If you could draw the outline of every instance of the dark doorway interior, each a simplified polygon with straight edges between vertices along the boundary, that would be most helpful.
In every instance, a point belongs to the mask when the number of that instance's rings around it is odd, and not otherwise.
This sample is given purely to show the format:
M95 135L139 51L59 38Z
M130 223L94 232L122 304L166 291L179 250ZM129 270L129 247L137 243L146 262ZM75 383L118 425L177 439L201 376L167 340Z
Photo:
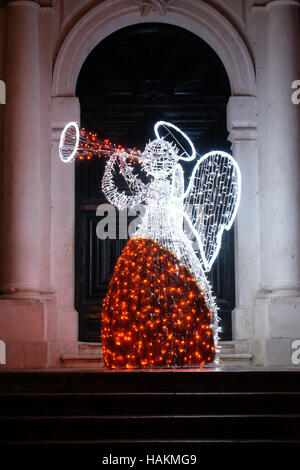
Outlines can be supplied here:
M228 150L226 123L226 105L230 95L230 87L226 72L216 53L199 37L179 27L157 23L145 23L124 28L106 38L90 53L81 70L77 84L77 93L81 106L81 124L88 129L96 131L101 138L109 138L113 143L136 147L143 150L146 142L154 137L153 126L157 120L162 119L178 125L193 141L199 154L215 149ZM101 182L105 161L99 157L86 161L76 160L76 196L75 242L76 248L75 307L79 314L79 341L100 341L101 303L105 295L116 262L127 240L99 240L96 235L96 226L100 219L96 214L97 205L107 202L101 191ZM234 256L234 235L232 230L223 234L222 248L211 272L210 277L220 310L222 332L221 339L228 340L232 339L231 312L235 305ZM189 176L195 161L185 165L185 175Z

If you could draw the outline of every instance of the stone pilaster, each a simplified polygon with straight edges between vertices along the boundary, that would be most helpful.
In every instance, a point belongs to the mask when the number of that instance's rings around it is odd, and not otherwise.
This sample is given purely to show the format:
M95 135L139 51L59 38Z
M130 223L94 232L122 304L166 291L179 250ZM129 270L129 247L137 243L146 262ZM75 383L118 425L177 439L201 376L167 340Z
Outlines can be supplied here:
M49 283L41 282L41 255L43 248L41 232L42 211L50 211L50 207L44 205L42 196L45 180L42 180L41 162L45 155L40 151L45 147L41 145L41 119L40 102L41 98L40 81L41 68L40 59L40 7L35 1L10 1L5 8L6 24L5 78L7 90L7 96L4 114L4 149L3 174L4 180L2 238L2 261L0 294L0 325L1 339L6 342L7 352L6 364L1 368L48 368L52 357L59 357L57 338L57 320L55 299L47 287Z
M7 9L6 65L5 73L7 92L7 103L5 107L4 175L5 187L3 198L3 255L2 274L0 290L1 294L26 293L30 296L39 292L40 228L40 179L39 168L40 114L39 25L38 21L39 11L39 5L30 1L15 1L8 4Z
M300 168L299 164L300 148L299 134L300 114L300 106L293 105L291 99L291 83L300 77L300 69L299 54L296 45L299 41L299 2L292 0L273 0L263 7L254 7L254 15L256 26L256 55L258 90L259 182L260 228L260 290L257 296L253 325L253 351L256 365L291 366L291 343L294 338L300 338L300 221L299 207L300 187Z
M233 338L235 342L236 353L249 353L250 345L252 319L259 279L259 232L258 219L259 215L258 198L258 169L257 146L257 103L255 97L236 96L230 98L227 108L227 126L230 133L229 138L232 144L232 152L240 167L242 178L242 192L240 206L235 223L235 262L236 284L236 307L233 313Z
M261 195L261 214L262 230L261 234L262 264L261 279L262 289L269 290L292 289L300 289L300 217L299 208L300 186L300 169L299 165L300 149L299 131L300 115L300 107L293 105L291 98L291 83L300 77L300 59L296 44L300 41L299 24L299 3L295 1L272 1L267 7L268 13L268 41L267 102L268 115L265 124L265 133L268 144L268 150L262 156L260 167L263 180L260 185Z
M77 121L80 125L80 106L78 98L72 97L55 97L52 101L52 129L51 182L51 205L52 209L51 220L51 280L57 301L57 340L61 342L61 346L63 354L78 354L78 314L74 307L74 300L75 296L74 287L75 259L74 229L75 225L75 165L73 161L68 164L62 162L59 157L58 150L60 135L65 125L70 121Z

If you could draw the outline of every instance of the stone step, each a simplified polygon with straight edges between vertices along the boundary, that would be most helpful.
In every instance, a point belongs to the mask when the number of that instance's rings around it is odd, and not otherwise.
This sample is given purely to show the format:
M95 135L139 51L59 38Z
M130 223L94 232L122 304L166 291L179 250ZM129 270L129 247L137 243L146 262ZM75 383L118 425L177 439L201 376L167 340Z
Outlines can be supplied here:
M102 348L99 343L87 343L81 342L78 346L78 353L68 354L61 354L61 360L63 367L74 368L100 369L105 368L103 359ZM248 366L251 364L252 354L248 353L237 353L235 350L235 345L234 341L220 341L219 344L220 349L219 358L219 366L225 367Z
M49 393L20 393L0 393L1 402L0 417L45 416L62 416L99 415L103 416L116 414L121 416L133 414L143 415L150 415L154 413L158 415L171 414L200 414L205 415L209 411L214 413L243 415L241 414L300 414L300 392L245 392L239 393L229 392L160 393L148 392L144 393L103 393L99 392L87 393L57 393L53 392Z
M143 462L147 455L169 454L178 455L196 454L199 463L204 463L204 457L208 456L210 462L230 461L235 452L244 452L248 461L263 451L269 456L281 451L285 456L300 448L300 371L290 370L275 371L257 370L218 370L206 368L193 370L117 371L61 370L5 372L0 372L0 458L7 456L11 465L15 462L26 468L35 468L32 463L50 462L54 465L65 463L69 465L99 466L103 457L113 454L117 456L138 456Z
M252 414L238 415L224 415L218 414L198 415L194 414L184 415L152 415L98 416L94 415L86 416L46 416L0 417L0 441L11 440L22 440L26 441L37 440L61 440L67 437L71 440L106 439L130 439L134 440L147 439L154 441L158 439L186 439L190 440L197 439L282 439L300 440L300 415L256 415Z
M168 392L172 393L211 392L298 392L300 388L300 370L291 369L281 370L265 370L261 369L241 370L218 370L209 368L201 369L166 369L144 370L112 371L107 369L98 371L84 370L65 370L31 371L27 370L16 372L0 371L0 393L23 392L73 392L87 392L118 393Z

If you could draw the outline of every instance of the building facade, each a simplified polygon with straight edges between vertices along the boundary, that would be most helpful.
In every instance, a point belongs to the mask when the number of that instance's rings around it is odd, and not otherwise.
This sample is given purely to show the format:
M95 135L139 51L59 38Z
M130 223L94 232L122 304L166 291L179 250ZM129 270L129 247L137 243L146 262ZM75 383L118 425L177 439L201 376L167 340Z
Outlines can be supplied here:
M6 104L1 104L1 227L0 338L6 345L6 362L1 368L43 368L93 364L95 347L78 342L78 315L74 305L74 166L62 164L57 155L60 134L67 121L80 121L80 104L76 94L76 82L83 63L94 47L110 34L126 26L148 22L156 22L176 25L194 33L208 43L221 59L229 79L232 94L227 105L227 126L233 155L240 165L242 176L242 199L235 225L235 255L236 307L233 313L233 342L222 346L223 364L233 366L297 367L291 359L293 341L300 339L300 105L292 98L296 81L300 79L300 4L298 0L81 0L41 1L14 0L0 2L0 79L6 83Z

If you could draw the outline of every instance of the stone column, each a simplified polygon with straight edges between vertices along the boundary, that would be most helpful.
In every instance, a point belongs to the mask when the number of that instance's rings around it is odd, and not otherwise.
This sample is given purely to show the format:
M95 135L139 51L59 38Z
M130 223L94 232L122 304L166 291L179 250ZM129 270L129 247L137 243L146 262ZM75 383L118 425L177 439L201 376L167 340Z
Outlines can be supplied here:
M298 1L290 0L273 0L263 7L255 8L256 38L256 55L258 90L259 179L260 227L260 263L261 267L260 288L257 298L253 328L253 347L255 364L265 365L291 366L291 345L293 340L300 337L300 217L299 209L300 187L300 142L299 137L300 115L300 106L294 105L291 100L292 90L291 86L293 81L300 78L300 62L298 46L299 40L299 24L300 6Z
M3 201L3 260L1 285L0 290L2 294L21 293L36 294L39 290L40 226L40 183L39 160L40 122L39 37L39 5L32 1L11 1L7 6L6 69L7 102L5 110L5 152L4 173L5 189Z
M41 203L42 183L40 162L43 156L40 144L40 66L39 5L32 1L11 1L6 5L5 76L7 91L4 121L3 204L3 220L2 261L0 294L0 324L1 338L7 346L7 355L5 368L45 368L49 366L49 352L51 348L51 341L56 339L56 320L55 303L46 292L41 290L40 280L41 266L41 210L48 211Z
M300 138L299 134L300 114L300 107L293 104L291 100L292 91L291 86L293 81L300 78L300 61L299 52L300 30L299 18L300 10L298 1L275 0L268 4L267 9L269 18L268 33L268 72L265 78L267 82L268 112L264 123L265 137L268 143L268 149L262 156L260 164L261 182L260 186L261 202L261 246L262 252L261 287L265 290L282 290L300 288L300 216L299 208L300 190Z

